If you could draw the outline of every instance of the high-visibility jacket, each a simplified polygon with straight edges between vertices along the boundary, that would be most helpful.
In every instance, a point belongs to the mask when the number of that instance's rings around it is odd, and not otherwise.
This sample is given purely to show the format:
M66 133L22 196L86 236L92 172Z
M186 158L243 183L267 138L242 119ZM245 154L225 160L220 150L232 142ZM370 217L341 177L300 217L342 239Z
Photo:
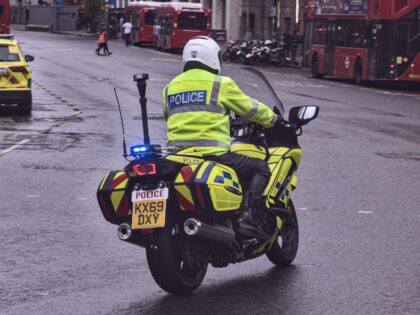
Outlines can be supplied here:
M276 116L272 110L264 104L244 94L230 77L215 75L208 71L199 69L191 69L177 76L164 88L163 93L164 114L167 122L167 148L175 150L186 147L196 146L205 155L219 155L230 151L230 129L229 112L232 111L238 115L244 117L265 127L272 127L276 120Z
M106 32L104 31L99 34L98 43L101 44L106 43Z

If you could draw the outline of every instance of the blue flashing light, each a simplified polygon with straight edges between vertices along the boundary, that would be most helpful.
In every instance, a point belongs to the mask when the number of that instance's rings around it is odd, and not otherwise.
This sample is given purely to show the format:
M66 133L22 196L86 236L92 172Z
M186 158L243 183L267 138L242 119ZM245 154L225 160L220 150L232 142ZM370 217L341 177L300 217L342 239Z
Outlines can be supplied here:
M136 155L149 151L150 147L147 145L135 145L137 146L132 146L130 149L132 155Z

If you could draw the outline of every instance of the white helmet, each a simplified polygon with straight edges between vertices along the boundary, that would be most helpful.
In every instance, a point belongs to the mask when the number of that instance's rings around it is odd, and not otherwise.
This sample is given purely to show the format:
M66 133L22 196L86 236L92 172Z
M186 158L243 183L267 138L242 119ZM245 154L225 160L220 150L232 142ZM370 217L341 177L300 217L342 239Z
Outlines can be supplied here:
M188 41L184 48L183 53L182 60L184 65L190 61L194 61L199 62L220 73L221 69L221 53L219 45L212 39L208 37L204 36L197 36Z

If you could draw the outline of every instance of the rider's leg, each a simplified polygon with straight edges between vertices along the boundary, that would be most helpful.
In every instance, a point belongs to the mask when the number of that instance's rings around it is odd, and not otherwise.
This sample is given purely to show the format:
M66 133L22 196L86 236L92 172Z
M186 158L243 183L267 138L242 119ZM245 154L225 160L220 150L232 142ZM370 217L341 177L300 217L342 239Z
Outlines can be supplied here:
M261 228L256 224L255 215L261 207L263 193L269 181L271 173L269 168L266 162L262 160L248 157L240 154L232 153L228 153L218 156L211 156L206 158L223 164L233 168L236 172L241 182L246 182L243 201L241 217L240 220L239 231L246 235L257 234L262 236Z

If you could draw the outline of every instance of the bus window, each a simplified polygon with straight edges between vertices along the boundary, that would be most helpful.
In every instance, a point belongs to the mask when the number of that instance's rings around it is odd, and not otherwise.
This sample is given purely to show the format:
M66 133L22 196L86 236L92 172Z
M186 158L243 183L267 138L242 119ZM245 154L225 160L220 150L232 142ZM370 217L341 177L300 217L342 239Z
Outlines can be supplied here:
M4 10L4 7L1 3L0 8L0 15L2 15Z
M420 41L420 22L419 15L420 10L415 10L406 16L402 19L396 22L395 21L394 30L395 49L394 54L400 56L404 56L413 57L419 51Z
M345 46L346 32L346 28L344 25L344 23L337 23L336 28L336 33L334 37L333 35L333 39L335 36L336 40L335 45L338 46Z
M325 44L326 42L326 27L324 23L317 23L313 29L313 43L316 44Z
M153 25L155 20L155 11L147 11L144 16L144 24L147 25Z
M207 15L206 17L204 13L194 13L182 12L178 17L178 28L182 29L199 30L205 30L207 27Z
M140 16L139 18L139 14L140 15L138 11L133 11L131 15L131 19L130 19L133 26L138 26Z
M350 47L367 48L369 47L370 41L370 35L372 31L371 25L364 25L359 21L350 21L347 28L347 31L346 46Z

